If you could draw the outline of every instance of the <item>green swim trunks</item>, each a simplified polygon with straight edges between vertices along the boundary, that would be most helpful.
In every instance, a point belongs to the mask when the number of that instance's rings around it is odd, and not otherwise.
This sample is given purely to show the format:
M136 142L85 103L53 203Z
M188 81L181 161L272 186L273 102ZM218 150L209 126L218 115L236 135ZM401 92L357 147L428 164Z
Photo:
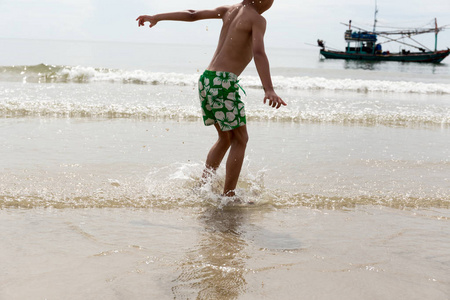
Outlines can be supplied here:
M222 131L228 131L237 128L246 124L246 118L244 104L240 99L237 75L229 72L212 71L206 70L200 77L198 86L201 103L204 124L207 126L217 123Z

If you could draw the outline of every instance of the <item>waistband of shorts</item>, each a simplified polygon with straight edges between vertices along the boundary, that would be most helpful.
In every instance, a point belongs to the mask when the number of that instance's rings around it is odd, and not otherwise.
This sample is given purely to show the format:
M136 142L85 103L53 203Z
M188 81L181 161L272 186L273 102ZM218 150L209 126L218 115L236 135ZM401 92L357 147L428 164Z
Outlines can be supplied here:
M231 81L238 81L238 76L235 74L231 72L221 71L217 71L205 70L203 74L205 76L221 76L218 74L223 73L228 74Z

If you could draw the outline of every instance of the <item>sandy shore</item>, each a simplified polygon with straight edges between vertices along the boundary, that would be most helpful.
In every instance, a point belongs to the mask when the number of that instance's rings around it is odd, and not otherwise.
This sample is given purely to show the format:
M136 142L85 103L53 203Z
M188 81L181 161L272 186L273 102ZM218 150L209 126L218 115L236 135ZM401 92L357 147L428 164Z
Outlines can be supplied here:
M0 299L239 299L447 299L450 292L449 270L449 210L399 210L380 207L362 207L332 211L303 208L275 209L268 206L257 206L250 208L230 208L220 209L211 207L162 210L106 209L5 209L0 211L0 230L2 234L0 286Z

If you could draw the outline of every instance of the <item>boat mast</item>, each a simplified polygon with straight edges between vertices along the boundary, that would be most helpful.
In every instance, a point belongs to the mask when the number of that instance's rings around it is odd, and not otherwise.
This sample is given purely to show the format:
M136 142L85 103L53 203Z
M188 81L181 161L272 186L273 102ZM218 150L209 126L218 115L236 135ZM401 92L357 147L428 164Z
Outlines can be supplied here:
M377 1L375 1L375 9L374 18L373 33L375 33L377 21L377 16L378 10L377 5Z
M435 17L435 52L437 52L437 39L439 30L437 24L437 20Z

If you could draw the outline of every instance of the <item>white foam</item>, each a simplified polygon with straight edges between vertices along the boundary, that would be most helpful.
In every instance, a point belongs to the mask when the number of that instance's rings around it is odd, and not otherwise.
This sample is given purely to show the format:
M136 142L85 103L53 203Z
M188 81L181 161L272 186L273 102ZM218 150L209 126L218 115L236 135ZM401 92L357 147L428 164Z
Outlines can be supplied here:
M160 72L148 72L141 70L128 71L124 70L98 69L87 67L78 66L76 67L66 67L59 72L60 76L68 81L81 82L116 82L125 83L165 85L197 85L199 75L197 74L164 73Z
M196 86L200 73L190 74L155 72L140 70L130 70L99 68L80 66L52 66L40 64L42 65L30 66L4 67L1 78L9 80L15 77L17 81L30 82L75 82L79 83L102 82L112 82L119 83L191 86ZM273 76L274 87L279 90L295 89L298 90L315 90L348 91L363 93L373 92L394 93L439 94L450 94L450 84L442 83L431 83L408 81L376 80L350 79L341 78L333 79L321 77L299 76ZM241 85L248 88L261 88L261 83L258 76L242 76L241 81Z
M298 123L307 122L330 123L377 124L393 125L426 124L446 125L450 124L450 114L444 109L432 105L408 107L391 105L379 108L369 103L361 108L352 106L352 103L331 103L319 101L313 105L308 105L286 109L275 112L264 107L254 107L250 105L247 109L247 119L261 121L291 122ZM201 115L199 107L191 105L162 107L158 106L141 105L134 103L110 104L72 103L49 101L41 101L37 102L29 101L24 102L11 100L12 101L0 102L0 117L22 117L26 116L86 118L125 118L159 120L200 121Z
M362 92L363 93L371 92L402 93L437 94L450 94L450 84L424 83L420 82L404 81L365 80L357 79L329 79L321 77L296 77L274 76L273 81L276 89L321 90L344 91ZM149 72L141 70L127 71L122 70L96 69L89 67L70 67L60 71L61 76L69 81L84 82L100 82L104 81L130 83L171 85L194 86L197 84L199 74L190 74ZM260 78L256 76L242 76L241 81L242 85L252 88L261 88Z

